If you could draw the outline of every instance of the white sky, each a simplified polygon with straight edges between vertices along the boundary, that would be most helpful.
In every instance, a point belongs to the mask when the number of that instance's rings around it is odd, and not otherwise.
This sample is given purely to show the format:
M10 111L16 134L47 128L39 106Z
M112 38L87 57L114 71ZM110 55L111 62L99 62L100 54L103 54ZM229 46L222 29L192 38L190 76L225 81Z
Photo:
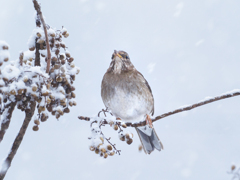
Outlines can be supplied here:
M75 81L78 106L72 109L70 114L65 116L58 121L53 118L41 124L38 132L32 132L33 121L29 128L6 176L5 180L45 180L56 179L60 180L101 179L160 180L211 179L225 180L233 178L226 174L233 162L240 165L239 158L240 146L238 142L239 138L240 97L231 98L200 107L193 110L168 117L153 124L165 148L162 152L153 152L150 156L138 152L139 140L134 129L128 129L134 133L133 145L129 146L117 139L117 133L109 128L105 132L113 138L118 148L122 150L121 156L116 156L105 159L100 158L88 149L89 123L77 119L78 115L89 116L94 115L104 107L100 94L100 88L102 77L109 65L113 50L125 50L130 56L132 62L148 81L152 89L155 100L155 115L159 115L184 105L194 103L208 96L215 96L234 89L239 89L240 81L240 50L240 26L239 22L240 16L239 8L240 2L236 0L204 0L200 1L194 0L173 1L155 0L123 0L119 1L105 0L100 1L94 0L54 0L50 1L41 0L42 10L48 24L59 29L64 25L71 34L65 41L75 60L75 64L80 67L81 71ZM33 3L28 0L0 0L0 40L5 40L10 46L11 59L17 59L19 51L27 49L27 41L35 25ZM23 114L17 110L13 117L9 128L3 141L0 145L0 160L6 156L23 120Z

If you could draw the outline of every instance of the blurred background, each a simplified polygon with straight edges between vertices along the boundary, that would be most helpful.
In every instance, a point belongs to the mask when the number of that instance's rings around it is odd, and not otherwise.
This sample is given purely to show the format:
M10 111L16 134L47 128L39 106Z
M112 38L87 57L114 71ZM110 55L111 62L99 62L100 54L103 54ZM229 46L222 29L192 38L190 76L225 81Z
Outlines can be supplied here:
M233 163L240 165L239 129L240 125L240 97L235 97L206 105L187 112L180 113L157 121L154 125L165 148L162 152L154 151L150 156L138 151L138 146L140 142L134 129L128 128L134 135L133 144L129 145L119 140L117 132L110 128L104 128L107 135L112 137L113 141L122 152L120 156L118 155L104 159L89 150L89 140L90 130L88 122L78 120L77 115L94 116L104 107L100 93L102 78L110 63L113 50L124 50L128 53L133 64L145 77L151 86L155 100L155 116L173 110L181 106L198 102L208 96L216 96L231 90L240 88L240 41L240 14L239 10L240 2L236 0L179 0L166 1L162 0L123 0L119 1L105 0L41 0L42 10L48 25L60 30L63 25L71 35L64 40L81 71L75 82L77 101L78 105L71 109L71 113L65 115L59 121L52 117L46 122L41 124L38 132L32 131L33 122L31 122L20 147L6 176L5 180L45 180L56 179L60 180L127 179L132 180L145 179L158 180L213 179L224 180L233 178L227 173ZM24 51L28 49L27 42L35 26L33 2L29 0L0 0L0 39L5 41L10 45L11 61L19 58L19 51ZM23 122L24 114L18 110L14 114L9 128L4 139L0 145L0 161L6 157L15 138Z

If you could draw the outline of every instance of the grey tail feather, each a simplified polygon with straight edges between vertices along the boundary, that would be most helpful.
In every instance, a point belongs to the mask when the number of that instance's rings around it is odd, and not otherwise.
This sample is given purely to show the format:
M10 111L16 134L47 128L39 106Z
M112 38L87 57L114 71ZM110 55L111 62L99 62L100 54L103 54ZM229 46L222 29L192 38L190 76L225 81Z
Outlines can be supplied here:
M138 134L144 150L146 154L149 154L156 149L159 151L161 151L163 148L163 146L154 129L155 128L151 128L152 130L150 137L149 135L148 135L138 128L136 128L136 130Z

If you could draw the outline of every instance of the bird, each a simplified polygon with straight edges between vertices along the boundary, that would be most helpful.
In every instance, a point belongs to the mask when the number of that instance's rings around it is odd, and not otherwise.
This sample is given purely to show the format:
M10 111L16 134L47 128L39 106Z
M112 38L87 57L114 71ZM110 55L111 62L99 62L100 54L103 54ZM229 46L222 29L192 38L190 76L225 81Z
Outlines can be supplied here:
M133 65L127 52L120 50L121 51L114 50L112 56L110 65L103 77L101 85L101 95L103 102L105 106L116 118L125 122L130 122L132 123L141 121L146 120L146 125L141 127L136 127L136 130L142 144L145 153L149 154L156 149L160 151L164 148L152 124L152 121L150 115L153 116L154 112L154 100L153 96L152 91L147 81L144 77Z

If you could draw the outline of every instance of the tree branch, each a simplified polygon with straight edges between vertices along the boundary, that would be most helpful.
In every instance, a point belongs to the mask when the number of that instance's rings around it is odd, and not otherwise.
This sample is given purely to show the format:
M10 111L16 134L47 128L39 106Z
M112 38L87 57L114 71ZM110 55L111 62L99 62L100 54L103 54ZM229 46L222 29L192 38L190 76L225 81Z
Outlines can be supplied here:
M5 134L5 133L9 126L11 119L13 111L16 105L17 101L13 101L15 102L11 102L7 104L4 108L5 109L3 115L2 114L3 119L1 120L0 121L1 126L0 131L0 144L2 140Z
M30 101L30 109L27 109L25 112L25 118L22 126L16 138L15 139L10 152L8 155L8 156L4 161L2 167L2 169L0 171L0 180L3 180L8 170L11 165L11 163L21 143L26 131L30 121L31 121L31 119L34 114L35 109L36 105L36 102L34 101Z
M233 92L228 92L223 94L219 96L208 98L206 99L208 100L202 100L197 103L178 108L178 109L165 113L152 119L152 122L154 122L160 119L167 117L171 115L185 111L187 111L195 108L201 106L214 102L220 100L236 96L240 95L240 90L238 89L236 90L231 91ZM144 126L146 125L146 121L141 121L143 122L135 123L124 123L129 127L137 127ZM81 116L77 117L81 120L89 121L90 119L90 117L86 117ZM106 124L109 124L106 122L105 120Z
M42 23L45 35L46 40L47 54L47 64L46 73L49 73L50 67L51 55L49 42L48 37L47 28L42 14L40 5L38 4L37 0L33 0L35 10L37 11L38 16L39 16ZM37 25L39 24L37 22L39 22L40 21L37 21L36 23Z

